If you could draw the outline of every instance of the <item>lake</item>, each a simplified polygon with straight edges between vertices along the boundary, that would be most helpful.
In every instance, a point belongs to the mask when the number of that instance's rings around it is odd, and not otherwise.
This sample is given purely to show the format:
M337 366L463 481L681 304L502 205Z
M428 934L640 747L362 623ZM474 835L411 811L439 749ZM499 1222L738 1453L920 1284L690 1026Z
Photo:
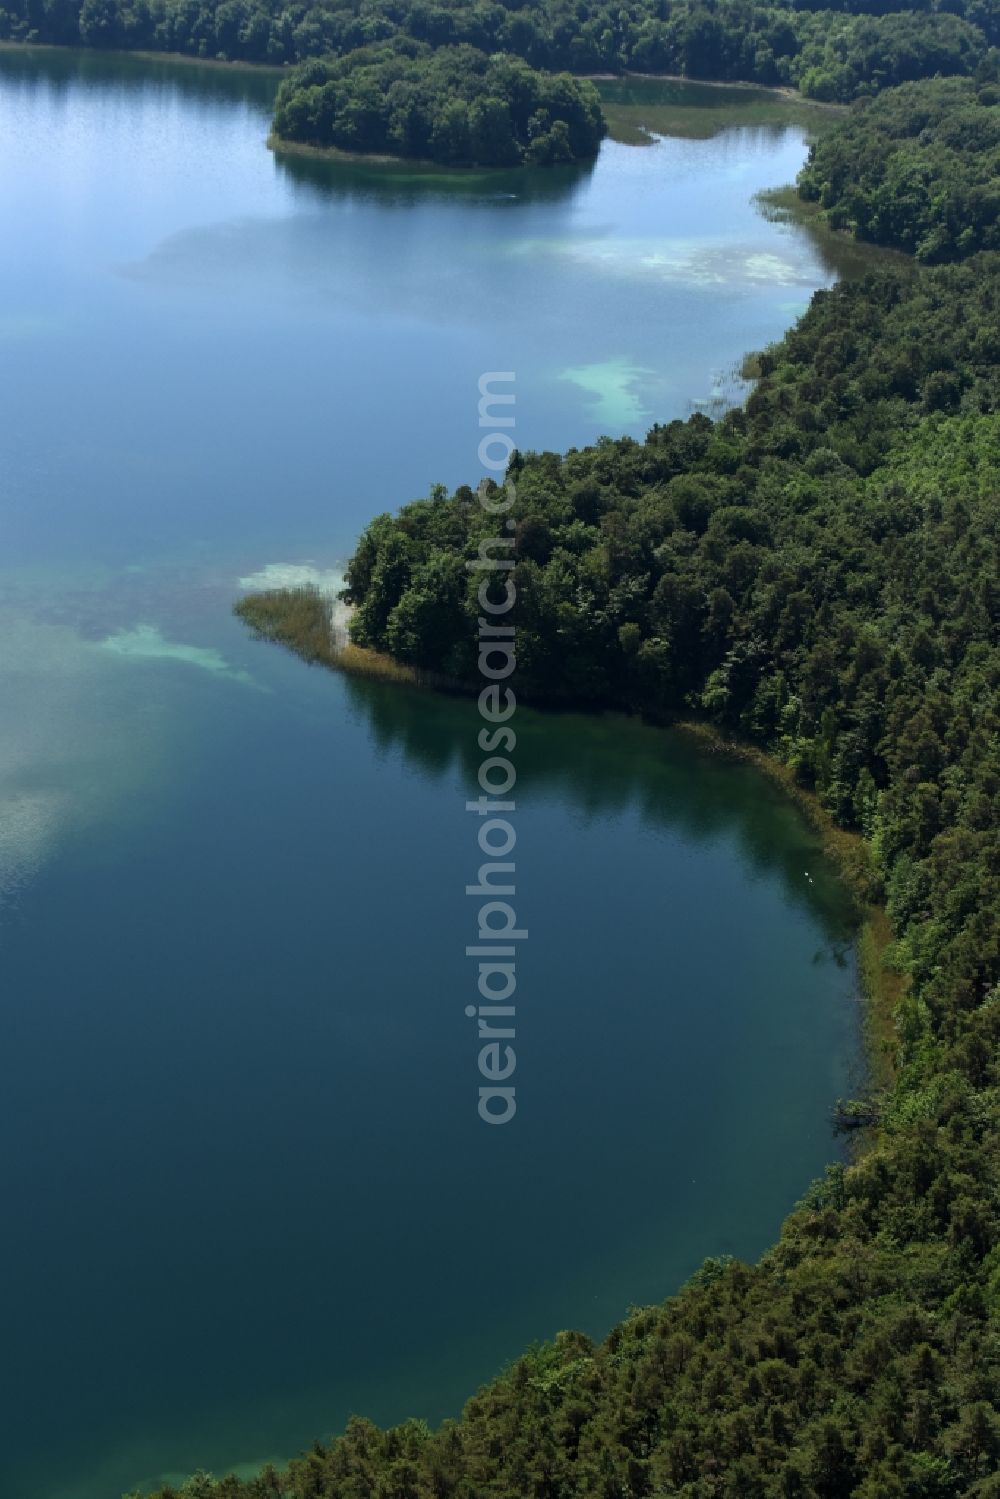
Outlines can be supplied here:
M272 73L8 48L0 52L0 186L8 231L0 244L0 986L5 1412L0 1491L20 1499L103 1499L166 1476L288 1457L359 1410L381 1421L445 1415L529 1342L573 1325L600 1336L631 1304L663 1299L709 1254L759 1255L806 1184L837 1154L829 1109L858 1082L857 982L848 901L799 814L754 771L622 718L518 713L518 911L530 933L519 964L518 1117L504 1130L478 1121L468 884L481 860L465 799L476 792L475 704L326 674L248 638L229 610L246 586L310 578L332 587L366 520L440 483L477 481L479 375L516 370L518 445L563 449L739 398L742 355L775 339L840 267L837 247L759 213L754 194L791 181L806 154L805 122L725 96L714 131L699 89L697 129L640 146L609 139L593 167L532 173L430 175L267 151ZM640 130L645 102L618 95L614 114Z

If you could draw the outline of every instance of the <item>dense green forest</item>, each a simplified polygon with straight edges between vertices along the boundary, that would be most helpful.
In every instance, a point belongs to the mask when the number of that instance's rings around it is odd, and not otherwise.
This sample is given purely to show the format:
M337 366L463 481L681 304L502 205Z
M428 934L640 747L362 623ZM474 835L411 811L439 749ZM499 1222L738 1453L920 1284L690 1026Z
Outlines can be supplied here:
M819 293L801 322L761 358L761 376L746 405L714 423L702 415L654 427L645 441L607 439L580 451L515 455L517 690L538 701L625 705L660 722L693 712L779 757L841 824L864 834L871 894L885 900L894 936L892 960L908 982L898 1014L896 1072L866 1150L813 1185L759 1265L712 1261L663 1306L634 1312L598 1346L572 1332L530 1352L471 1399L460 1419L432 1432L415 1421L387 1432L356 1419L341 1438L253 1481L193 1479L184 1494L236 1499L596 1499L951 1499L1000 1497L1000 1091L1000 639L1000 256L983 252L950 265L893 269ZM469 488L373 520L348 569L354 638L416 665L474 680L478 611L465 563L494 528ZM827 160L849 172L868 153L868 112L846 122ZM956 149L946 91L928 88L929 148ZM321 604L287 595L288 619L314 630ZM956 113L993 108L964 89L954 96ZM273 635L283 598L271 594L259 613ZM918 107L910 92L884 106L891 121ZM981 134L970 126L961 150L975 156ZM934 197L944 225L951 199Z
M1000 249L1000 88L994 80L982 81L978 89L971 80L951 78L901 87L855 109L845 125L814 145L798 187L803 198L820 203L833 227L851 229L864 238L905 249L924 262L954 260L982 249Z
M438 48L399 39L336 59L311 61L282 82L275 105L274 127L277 137L313 145L431 160L450 165L544 165L594 157L605 129L599 99L593 83L532 69L522 60L501 54L491 57L468 46Z
M359 0L5 0L0 9L0 39L176 52L203 57L286 64L320 56L339 55L402 36L436 47L461 45L518 56L535 68L582 73L628 69L794 86L821 100L845 101L903 81L941 74L973 73L987 47L1000 42L1000 0L939 0L902 7L895 0L840 0L834 5L749 0L549 0Z

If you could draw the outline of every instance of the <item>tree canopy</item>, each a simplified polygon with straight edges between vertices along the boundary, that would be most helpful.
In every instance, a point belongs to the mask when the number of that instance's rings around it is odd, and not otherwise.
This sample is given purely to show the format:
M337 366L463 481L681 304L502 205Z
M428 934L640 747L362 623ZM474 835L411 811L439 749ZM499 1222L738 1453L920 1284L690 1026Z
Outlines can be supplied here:
M466 45L433 49L424 44L397 40L334 59L311 61L283 82L275 104L274 129L278 138L323 146L431 160L450 165L544 165L590 158L597 153L604 128L599 99L594 85L568 76L538 72L519 59L501 53L491 57Z
M803 198L819 203L833 227L851 229L865 239L902 248L929 262L959 259L980 249L1000 249L1000 87L990 79L976 85L971 79L949 78L897 88L853 110L849 120L813 145L798 187Z
M174 52L215 59L294 64L315 57L340 56L401 36L438 48L464 45L519 57L535 68L576 73L631 70L683 74L696 79L744 80L769 85L792 85L815 98L844 102L901 82L941 74L973 74L988 47L1000 43L1000 0L923 0L904 6L897 0L812 0L799 4L782 0L570 0L384 0L4 0L0 8L0 39Z

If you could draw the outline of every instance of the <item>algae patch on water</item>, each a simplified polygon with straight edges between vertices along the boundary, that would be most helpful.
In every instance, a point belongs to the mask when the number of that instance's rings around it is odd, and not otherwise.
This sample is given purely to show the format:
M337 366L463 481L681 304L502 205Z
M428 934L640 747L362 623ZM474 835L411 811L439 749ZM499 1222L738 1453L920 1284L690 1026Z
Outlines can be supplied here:
M509 253L540 256L569 261L582 270L617 279L646 280L654 284L679 285L708 293L733 290L742 292L762 286L814 287L815 273L808 244L790 240L786 249L764 250L752 241L733 242L724 236L698 237L653 235L531 240L519 241Z
M611 428L627 428L650 417L650 410L641 398L638 388L644 378L655 377L656 371L636 364L624 355L613 359L567 368L558 374L560 380L572 382L584 392L592 403L592 414Z
M342 570L321 567L311 560L301 563L291 563L277 562L265 564L262 568L238 580L241 588L250 591L266 591L272 589L312 587L328 597L336 597L344 586L345 580Z
M71 626L34 619L12 608L0 612L5 649L0 665L0 693L6 706L0 739L0 908L16 900L65 835L91 825L114 808L129 804L138 788L146 784L161 756L161 725L130 693L121 694L109 661ZM109 736L104 716L110 702L115 706L123 731Z
M258 685L248 672L233 668L215 647L202 647L167 640L156 626L143 623L110 636L101 642L101 647L120 656L135 660L170 660L194 666L202 670L254 686Z

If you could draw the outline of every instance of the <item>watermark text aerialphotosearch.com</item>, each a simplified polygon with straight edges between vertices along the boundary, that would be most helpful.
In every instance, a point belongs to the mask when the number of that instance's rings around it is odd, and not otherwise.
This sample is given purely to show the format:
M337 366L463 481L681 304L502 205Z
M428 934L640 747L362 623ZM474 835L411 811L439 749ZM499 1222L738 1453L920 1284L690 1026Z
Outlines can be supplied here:
M478 575L478 666L483 682L477 701L483 724L478 733L480 797L466 802L466 810L478 816L478 847L487 860L479 865L477 882L466 886L466 894L479 900L476 942L465 949L478 963L478 1002L466 1006L466 1015L478 1022L479 1116L491 1126L511 1122L516 1112L515 1004L517 943L527 938L527 930L519 927L515 907L516 886L514 801L516 735L510 722L516 711L516 696L509 682L516 665L514 624L510 616L515 602L513 512L517 492L510 476L499 486L494 476L505 473L513 448L514 372L486 372L479 379L479 426L489 429L480 442L477 456L491 476L481 481L477 499L485 512L496 519L498 534L481 540L477 556L466 565Z

